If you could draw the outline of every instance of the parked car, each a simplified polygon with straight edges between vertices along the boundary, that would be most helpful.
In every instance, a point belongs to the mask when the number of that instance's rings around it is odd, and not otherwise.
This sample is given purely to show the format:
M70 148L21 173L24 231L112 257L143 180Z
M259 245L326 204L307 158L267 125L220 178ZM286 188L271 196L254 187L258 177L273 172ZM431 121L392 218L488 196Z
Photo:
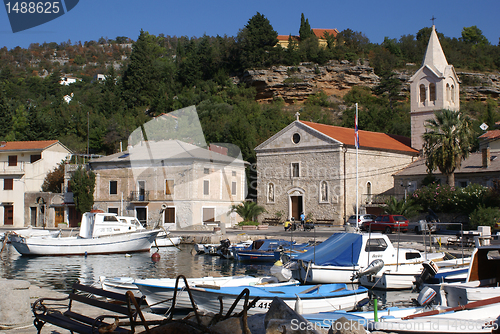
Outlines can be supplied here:
M408 227L409 221L405 217L401 215L382 215L377 217L372 221L368 221L364 223L362 229L366 231L370 230L372 231L381 231L387 233L387 234L400 231L403 232L408 232Z
M362 214L358 215L358 224L361 229L363 224L363 223L367 221L373 221L378 216L371 214ZM351 215L348 220L348 224L351 226L356 226L356 215Z
M437 226L436 224L431 222L427 222L426 220L421 220L417 222L410 222L408 226L409 231L413 231L417 234L421 234L424 231L432 233L437 231Z

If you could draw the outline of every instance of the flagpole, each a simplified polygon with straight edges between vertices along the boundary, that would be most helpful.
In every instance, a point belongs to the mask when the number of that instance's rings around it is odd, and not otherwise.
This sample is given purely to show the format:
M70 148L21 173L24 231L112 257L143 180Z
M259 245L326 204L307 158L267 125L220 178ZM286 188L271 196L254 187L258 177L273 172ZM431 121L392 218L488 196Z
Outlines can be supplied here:
M359 227L358 214L359 210L358 209L358 197L359 199L358 192L358 152L359 144L358 123L358 102L354 105L356 106L355 125L355 135L356 155L356 231L359 231Z

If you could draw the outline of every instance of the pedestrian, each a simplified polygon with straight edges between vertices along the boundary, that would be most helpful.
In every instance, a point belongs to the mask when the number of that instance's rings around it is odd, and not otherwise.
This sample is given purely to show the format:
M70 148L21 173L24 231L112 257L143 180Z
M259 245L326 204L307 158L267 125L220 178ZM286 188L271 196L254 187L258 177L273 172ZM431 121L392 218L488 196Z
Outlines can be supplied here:
M286 222L285 220L284 227L285 231L288 231L290 228L290 224L291 224L289 220L287 220Z
M302 212L300 216L302 230L304 230L305 219L306 219L304 212Z

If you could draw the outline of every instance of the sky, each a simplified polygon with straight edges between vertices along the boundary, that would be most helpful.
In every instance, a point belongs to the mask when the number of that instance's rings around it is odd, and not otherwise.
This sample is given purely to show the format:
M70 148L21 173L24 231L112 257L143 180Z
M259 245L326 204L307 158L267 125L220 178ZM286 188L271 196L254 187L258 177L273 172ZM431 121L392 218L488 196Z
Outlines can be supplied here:
M75 7L61 16L53 20L23 31L13 33L7 14L7 6L0 10L0 48L5 47L11 49L17 47L28 48L31 43L69 42L73 44L93 40L97 41L102 37L114 39L118 36L124 36L136 40L142 29L154 35L200 37L205 34L209 36L236 36L239 30L245 26L250 18L258 12L264 15L280 35L298 35L301 13L308 19L312 28L335 28L341 31L348 28L354 31L363 33L373 43L381 44L385 38L398 39L404 35L416 35L420 29L432 26L431 18L435 17L436 30L448 37L460 38L463 27L477 26L492 45L498 45L500 36L500 0L420 0L416 1L402 0L360 0L356 1L314 0L248 0L183 0L179 1L159 0L79 0ZM13 4L15 0L4 0L5 4L9 2Z

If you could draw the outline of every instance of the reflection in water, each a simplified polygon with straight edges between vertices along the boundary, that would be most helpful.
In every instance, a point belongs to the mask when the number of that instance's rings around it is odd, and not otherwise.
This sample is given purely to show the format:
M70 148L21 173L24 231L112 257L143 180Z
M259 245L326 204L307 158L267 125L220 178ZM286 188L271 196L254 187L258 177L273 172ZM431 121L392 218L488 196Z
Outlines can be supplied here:
M180 250L174 247L161 248L159 252L161 257L160 262L153 262L150 257L154 250L149 253L135 253L128 257L122 254L84 256L45 257L24 257L19 255L10 244L0 255L0 278L9 279L20 279L27 280L35 285L49 288L63 292L68 292L72 284L77 281L87 285L99 283L99 276L117 277L122 276L138 278L154 278L167 277L174 278L181 274L187 277L250 275L265 275L269 274L270 265L260 265L242 264L234 261L212 256L191 254L192 245L180 245Z

